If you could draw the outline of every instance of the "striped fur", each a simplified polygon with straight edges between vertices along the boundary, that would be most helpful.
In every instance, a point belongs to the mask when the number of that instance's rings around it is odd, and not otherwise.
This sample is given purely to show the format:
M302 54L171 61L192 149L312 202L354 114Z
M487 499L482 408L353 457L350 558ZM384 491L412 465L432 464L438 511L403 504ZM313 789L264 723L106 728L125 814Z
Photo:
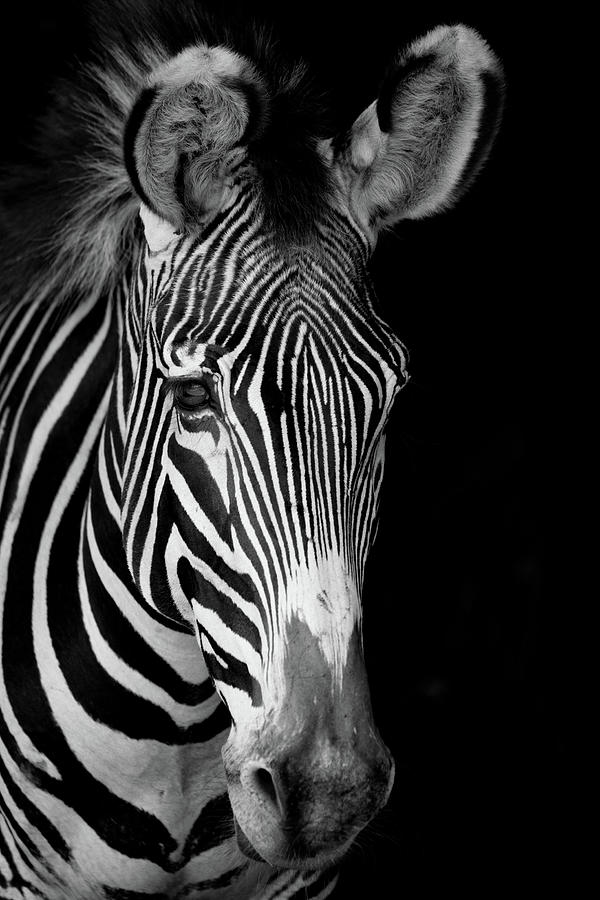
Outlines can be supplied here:
M251 897L271 897L314 896L328 895L322 878L310 873L274 874L264 865L249 862L236 847L220 754L229 719L210 682L193 633L173 616L145 604L129 575L121 543L118 501L129 391L132 386L135 307L122 341L122 360L113 379L122 321L120 295L109 304L83 303L57 328L52 308L22 303L3 321L3 371L11 374L3 383L2 482L4 532L0 551L1 589L6 599L3 618L3 669L5 692L2 696L3 862L0 874L3 898L37 896L56 898L137 897L151 891L160 896ZM32 422L36 422L23 455L13 452ZM51 401L43 385L61 385ZM40 463L46 456L52 460L52 478ZM27 372L27 389L23 391L22 373Z
M11 181L13 204L0 323L0 640L3 689L0 693L0 891L1 900L159 900L257 900L325 898L334 890L337 865L359 831L388 799L394 767L373 723L362 653L360 598L367 554L374 538L384 455L384 430L395 396L407 379L405 349L376 314L367 269L382 203L383 142L377 136L370 162L363 117L345 141L325 142L302 67L279 64L261 38L250 55L200 43L198 18L190 13L189 49L152 31L131 42L111 28L105 58L86 70L68 105L46 119L49 178L32 171ZM449 132L467 166L481 104L478 94L466 134L460 115ZM69 128L77 129L76 156L64 156ZM370 196L366 171L373 163L377 192ZM23 224L38 203L27 242ZM469 31L467 57L478 39Z

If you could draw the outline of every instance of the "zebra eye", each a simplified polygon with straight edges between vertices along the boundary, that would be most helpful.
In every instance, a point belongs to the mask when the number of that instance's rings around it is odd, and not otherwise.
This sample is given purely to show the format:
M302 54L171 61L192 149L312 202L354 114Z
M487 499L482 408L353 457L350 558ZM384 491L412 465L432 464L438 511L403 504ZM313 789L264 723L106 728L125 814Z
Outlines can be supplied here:
M175 393L175 402L180 409L187 411L196 411L210 405L211 398L208 388L201 382L185 382L177 386Z

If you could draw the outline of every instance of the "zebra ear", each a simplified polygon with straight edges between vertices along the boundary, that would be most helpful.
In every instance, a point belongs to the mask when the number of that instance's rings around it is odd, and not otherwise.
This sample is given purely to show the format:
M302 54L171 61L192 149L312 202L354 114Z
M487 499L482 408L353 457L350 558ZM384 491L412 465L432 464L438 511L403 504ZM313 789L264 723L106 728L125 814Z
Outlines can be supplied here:
M266 94L260 76L249 61L226 48L197 45L183 51L151 74L147 86L137 99L125 129L124 148L125 161L132 184L144 204L158 216L179 228L194 228L209 221L228 200L235 186L233 173L244 163L249 132L255 134L259 124L266 116Z
M454 203L474 178L487 156L498 127L502 109L503 81L500 63L485 42L474 30L462 25L438 27L411 45L397 60L386 76L377 99L357 119L348 135L332 144L333 162L352 212L369 234L405 218L417 219L440 211Z

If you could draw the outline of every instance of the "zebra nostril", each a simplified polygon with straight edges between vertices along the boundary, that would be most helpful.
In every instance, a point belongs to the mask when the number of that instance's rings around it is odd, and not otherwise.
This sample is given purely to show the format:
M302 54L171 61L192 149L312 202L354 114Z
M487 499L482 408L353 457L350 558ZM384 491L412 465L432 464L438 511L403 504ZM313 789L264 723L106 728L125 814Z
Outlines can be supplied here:
M258 767L252 770L250 782L253 790L258 794L260 798L271 810L278 818L285 819L285 806L280 786L278 786L275 776L267 769L263 767Z

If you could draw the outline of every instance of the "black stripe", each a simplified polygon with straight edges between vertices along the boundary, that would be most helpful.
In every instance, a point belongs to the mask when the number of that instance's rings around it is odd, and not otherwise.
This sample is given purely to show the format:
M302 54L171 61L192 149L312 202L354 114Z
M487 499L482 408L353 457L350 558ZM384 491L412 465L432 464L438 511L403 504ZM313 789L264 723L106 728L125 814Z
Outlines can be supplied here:
M232 810L227 793L225 793L209 801L204 807L195 822L186 840L182 856L184 861L189 861L192 857L204 853L213 848L218 846L235 835Z
M318 877L316 881L309 885L301 887L299 891L290 896L289 900L310 900L311 897L315 897L331 883L337 874L337 870L327 869Z
M221 82L231 90L243 96L248 112L248 119L244 133L235 146L244 146L262 137L266 123L266 110L261 96L255 84L230 76L223 77Z
M478 133L469 157L461 176L456 190L461 193L471 185L488 155L499 128L504 104L504 82L502 77L495 73L485 72L480 74L483 90L481 117L478 126Z
M154 85L143 90L139 96L131 112L124 129L123 151L125 165L133 187L145 204L159 216L160 212L153 203L142 186L139 176L135 156L135 142L142 123L157 95L158 89Z
M188 590L193 590L191 596L200 602L203 608L214 611L228 626L237 635L242 639L248 642L255 652L262 657L262 653L259 632L254 624L230 598L220 592L199 572L194 569L186 558L180 558L178 565L178 574L181 578L182 584L186 585Z
M191 683L186 681L145 642L122 613L114 599L107 591L96 570L86 541L83 550L83 558L86 583L93 597L92 612L99 630L113 651L131 667L135 669L150 681L164 690L178 703L189 705L195 705L205 701L215 692L208 678L202 683ZM130 578L128 570L117 573L135 597L138 591L133 584L129 584ZM103 537L102 546L117 546L115 534L109 538ZM92 502L97 510L101 492L96 488L92 495ZM114 524L114 530L121 536L113 519L107 516L107 521ZM101 517L95 515L95 522ZM145 602L140 598L140 605Z
M186 201L186 169L189 163L189 157L187 153L179 153L173 181L173 186L175 197L179 204L188 214L194 218L201 218L203 214L203 207L199 205L194 209L191 204Z
M250 673L246 664L235 658L220 646L213 635L208 633L205 629L199 628L200 632L205 635L210 645L226 665L224 667L211 652L205 654L205 660L213 678L225 684L245 692L251 700L253 707L257 708L262 705L262 691L259 683Z

